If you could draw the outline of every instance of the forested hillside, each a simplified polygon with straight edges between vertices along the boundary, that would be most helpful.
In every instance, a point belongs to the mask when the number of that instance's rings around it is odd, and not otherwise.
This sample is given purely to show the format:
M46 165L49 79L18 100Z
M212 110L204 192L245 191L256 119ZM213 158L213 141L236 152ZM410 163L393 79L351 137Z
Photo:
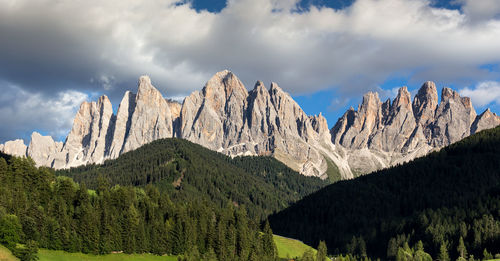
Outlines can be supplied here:
M366 256L405 260L401 257L410 245L416 245L421 240L426 251L435 259L445 259L445 253L453 260L459 256L463 258L472 257L479 258L488 257L490 253L500 253L500 127L480 132L450 146L404 165L394 167L352 180L339 182L328 186L298 202L285 210L270 217L271 226L276 234L299 239L310 245L317 245L320 240L325 240L332 253L350 253L361 257Z
M99 177L105 179L112 185L121 185L144 186L148 184L154 184L162 191L166 192L174 202L181 202L190 201L194 199L214 202L221 207L226 206L230 202L235 205L245 205L251 218L265 219L269 214L285 208L291 203L296 201L326 185L327 182L314 177L306 177L292 170L285 165L271 157L240 157L232 158L205 148L185 140L175 139L158 140L122 155L118 159L106 161L103 165L89 165L71 169L57 171L57 175L71 176L76 182L86 183L89 188L97 189Z
M103 178L99 178L95 186L96 190L88 190L85 184L77 184L70 178L55 175L52 169L35 167L31 159L12 157L1 154L0 162L0 242L23 260L35 260L38 247L74 252L93 253L108 253L112 251L122 251L129 253L180 254L189 260L274 260L276 256L276 247L273 242L273 235L267 223L262 231L256 222L248 218L244 207L235 207L231 204L220 207L200 199L195 199L184 202L173 203L166 192L160 192L153 184L142 187L122 186L112 186Z

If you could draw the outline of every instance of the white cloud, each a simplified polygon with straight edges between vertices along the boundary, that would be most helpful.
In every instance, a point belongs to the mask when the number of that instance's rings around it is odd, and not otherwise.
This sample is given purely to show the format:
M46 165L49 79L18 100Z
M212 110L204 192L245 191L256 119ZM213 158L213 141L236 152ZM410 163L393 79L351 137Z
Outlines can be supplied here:
M467 87L459 91L462 96L466 96L470 97L474 105L481 107L494 103L500 106L500 82L492 81L482 82L477 84L474 88Z
M345 110L345 106L349 105L350 99L346 98L333 98L328 108L328 110L333 111L341 111Z
M251 87L256 80L276 81L293 94L310 92L334 86L342 93L357 93L382 82L394 72L416 72L414 81L432 80L449 82L483 80L492 75L477 68L480 64L500 62L500 20L493 16L479 25L469 22L475 14L495 10L499 7L498 1L465 1L464 12L430 7L429 0L358 0L346 10L312 7L308 12L296 12L296 0L281 1L271 0L232 0L220 13L198 12L190 8L189 4L175 5L175 1L146 1L124 0L108 1L0 0L0 32L4 39L13 39L0 45L0 60L10 64L9 69L0 70L0 75L12 81L22 81L22 70L35 71L29 64L51 68L50 73L36 74L29 78L59 77L68 81L78 81L80 77L99 80L98 88L111 89L110 84L121 87L116 92L131 88L130 83L143 74L149 74L166 95L185 95L200 87L215 72L226 68L231 69ZM6 54L11 48L19 52ZM64 74L64 70L72 70L70 74Z
M472 22L488 20L494 18L500 14L500 1L496 0L462 0L458 2L462 2L463 6L462 8Z
M433 8L428 0L358 0L344 10L311 7L308 11L298 13L296 6L297 0L230 0L227 7L218 13L197 12L188 4L178 5L176 0L153 0L149 1L121 0L100 1L14 0L0 0L0 78L13 83L30 93L43 93L44 97L56 93L64 93L71 89L85 90L85 93L107 93L113 101L119 101L125 90L135 90L139 75L148 74L165 96L184 96L201 87L214 72L224 69L233 70L250 89L256 80L274 81L294 95L311 93L321 89L335 88L341 102L379 85L392 75L411 75L407 81L421 83L428 80L459 86L481 81L500 79L500 74L478 68L485 64L496 64L500 62L500 19L497 14L500 7L498 0L461 0L464 4L462 11Z
M37 130L52 136L57 140L66 136L73 123L73 118L81 103L89 99L88 95L74 90L69 90L58 93L52 97L46 97L38 93L30 93L22 90L12 85L5 86L5 83L2 88L4 92L0 99L0 121L2 124L0 127L0 133L2 133L1 141L17 137L19 133L23 133L25 137L30 135L32 130ZM29 140L24 141L29 143Z

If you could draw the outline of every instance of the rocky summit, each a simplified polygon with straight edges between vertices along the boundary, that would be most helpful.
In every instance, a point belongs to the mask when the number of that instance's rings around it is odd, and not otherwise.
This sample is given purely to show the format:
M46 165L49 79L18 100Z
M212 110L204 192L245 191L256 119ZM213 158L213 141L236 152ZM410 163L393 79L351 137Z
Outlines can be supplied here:
M271 155L304 175L325 178L332 175L345 179L410 160L452 143L481 130L494 127L500 124L500 117L488 110L477 116L470 99L444 87L439 104L435 83L427 82L422 86L413 100L406 87L400 89L395 99L381 102L377 93L366 93L357 110L349 109L330 130L322 114L313 116L307 115L287 92L272 82L268 90L259 80L250 92L232 72L225 70L215 74L202 89L187 96L182 104L167 99L153 86L150 77L140 76L137 93L126 91L115 116L110 100L102 95L97 102L83 102L75 117L72 128L64 143L56 142L51 138L34 132L27 147L22 140L9 141L0 145L0 150L13 155L30 157L40 166L47 166L59 169L91 163L101 163L157 139L175 137L185 139L231 156L244 155Z
M351 170L356 174L361 174L405 162L424 155L434 150L458 141L481 130L494 127L500 124L500 117L488 110L477 116L470 99L466 97L461 97L457 92L447 88L442 89L441 100L439 104L436 86L433 82L426 82L421 87L412 102L410 94L405 87L400 88L397 96L393 101L389 100L382 103L376 93L368 93L363 96L363 100L356 111L352 108L343 115L331 130L332 142L343 149Z

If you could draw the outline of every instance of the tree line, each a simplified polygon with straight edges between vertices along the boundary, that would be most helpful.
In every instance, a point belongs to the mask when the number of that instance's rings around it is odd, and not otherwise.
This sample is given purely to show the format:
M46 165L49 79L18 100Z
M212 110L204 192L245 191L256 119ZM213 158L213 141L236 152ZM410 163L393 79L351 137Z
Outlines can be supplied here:
M90 189L96 189L98 185L98 178L103 177L109 181L111 185L119 185L143 187L149 184L154 184L159 190L168 194L173 202L182 202L197 199L213 202L220 207L224 207L228 201L232 202L236 205L246 205L249 217L261 220L265 220L269 214L282 210L292 203L317 190L327 185L329 181L324 181L318 178L303 176L272 157L257 156L241 157L232 158L205 148L197 144L181 139L172 138L157 140L132 151L122 154L119 158L106 161L102 164L91 164L74 168L56 171L56 175L72 177L77 183L85 183Z
M110 181L103 177L97 178L95 190L89 190L84 183L76 183L70 178L56 175L52 169L36 167L31 159L12 157L2 154L0 160L0 243L10 249L23 260L35 260L38 247L63 251L103 254L121 250L126 253L146 253L179 255L185 260L275 260L277 255L276 247L272 238L272 230L267 222L262 229L259 223L248 217L245 206L234 206L232 202L220 207L208 201L196 200L173 203L168 194L151 185L141 187L110 185Z

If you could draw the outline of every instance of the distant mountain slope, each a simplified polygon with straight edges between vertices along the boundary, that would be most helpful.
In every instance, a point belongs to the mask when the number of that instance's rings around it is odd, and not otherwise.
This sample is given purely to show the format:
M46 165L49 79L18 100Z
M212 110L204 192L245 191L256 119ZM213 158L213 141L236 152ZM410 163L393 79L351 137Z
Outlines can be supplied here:
M112 184L142 186L152 183L158 185L160 189L168 192L172 200L183 201L198 199L203 199L211 201L223 207L230 202L236 205L245 205L250 216L261 218L281 209L326 185L327 182L314 177L306 177L292 170L282 163L271 157L258 156L252 156L231 158L198 145L182 139L171 138L158 140L124 154L114 160L107 160L101 165L88 165L70 169L57 171L58 175L70 176L79 183L84 182L91 188L97 188L100 176L106 179Z
M398 247L408 240L412 246L417 240L422 240L426 249L435 259L442 245L447 247L451 256L456 257L459 238L463 237L468 251L476 257L482 257L483 250L487 248L490 253L500 253L500 127L485 130L422 158L417 159L407 164L394 167L352 180L339 182L328 186L296 203L292 206L270 217L271 227L276 234L299 239L310 245L317 245L318 240L325 240L330 251L348 252L362 255L362 249L366 249L367 254L373 257L394 258Z

